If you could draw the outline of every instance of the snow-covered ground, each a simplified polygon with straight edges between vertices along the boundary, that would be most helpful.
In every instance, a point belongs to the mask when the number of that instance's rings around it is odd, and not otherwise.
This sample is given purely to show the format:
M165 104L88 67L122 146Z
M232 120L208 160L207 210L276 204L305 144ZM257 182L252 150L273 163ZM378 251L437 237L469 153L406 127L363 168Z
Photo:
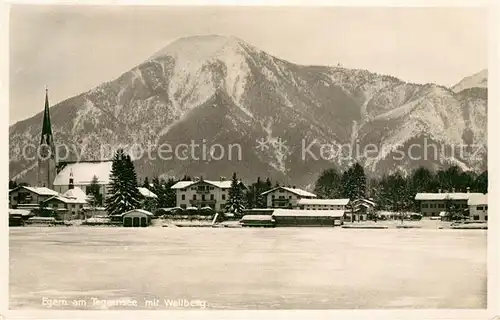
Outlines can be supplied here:
M166 309L163 303L156 307L144 307L144 298L204 300L209 308L235 309L322 308L484 308L486 304L486 230L419 229L353 230L338 228L278 228L273 229L249 228L41 228L10 228L10 308L48 308L42 304L43 299L81 299L90 302L85 306L59 308L72 309L96 309L103 308L91 304L91 298L106 299L136 299L140 309Z

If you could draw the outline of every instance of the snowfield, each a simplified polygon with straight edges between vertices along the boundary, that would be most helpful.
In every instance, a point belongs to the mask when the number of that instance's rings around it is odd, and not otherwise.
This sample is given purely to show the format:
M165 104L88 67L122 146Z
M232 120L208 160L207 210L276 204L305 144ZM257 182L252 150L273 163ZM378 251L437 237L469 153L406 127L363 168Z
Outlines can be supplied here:
M57 305L51 308L68 309L166 309L165 304L154 307L144 305L144 298L205 300L209 309L332 309L357 308L486 308L486 250L487 232L482 230L397 229L375 230L351 230L339 228L278 228L274 229L246 228L239 229L225 228L51 228L10 228L10 309L45 309L42 299L117 300L136 300L138 307L111 306L104 304Z

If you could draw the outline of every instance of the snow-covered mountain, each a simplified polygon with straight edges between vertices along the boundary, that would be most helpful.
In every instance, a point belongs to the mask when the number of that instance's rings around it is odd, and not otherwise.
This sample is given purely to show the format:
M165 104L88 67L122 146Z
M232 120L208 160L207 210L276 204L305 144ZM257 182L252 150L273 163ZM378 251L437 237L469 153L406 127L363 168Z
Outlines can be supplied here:
M410 170L421 165L436 167L457 164L465 169L480 170L486 166L487 140L487 96L485 88L471 88L458 92L433 84L422 85L407 83L396 78L365 71L326 66L308 66L296 65L268 54L237 38L217 36L198 36L179 39L153 55L143 63L126 72L116 79L66 100L51 108L52 125L56 144L65 144L77 149L70 154L82 153L84 159L99 159L104 144L113 146L137 144L154 155L157 159L140 158L135 161L139 176L165 175L178 177L186 174L208 178L229 177L234 170L247 179L270 176L286 184L311 185L322 169L334 165L344 169L353 159L361 160L371 174L380 175L398 169ZM34 182L36 162L22 157L23 144L39 142L41 113L10 126L10 176ZM439 152L464 143L481 145L477 159L468 159L455 151L431 160L415 159L424 152L411 144L422 144L435 143ZM206 144L206 150L196 149L195 158L179 156L165 161L158 158L159 145L170 146L174 155L175 147L184 144ZM413 149L412 159L395 157L399 151ZM221 147L215 148L213 157L207 155L214 144L222 145L225 153L221 160ZM373 150L374 146L383 152L370 152L367 158L364 147ZM260 140L271 142L257 149Z
M451 88L455 92L459 92L465 89L474 88L478 87L479 88L487 88L488 86L488 69L484 69L479 72L470 76L466 77L463 79L458 83Z

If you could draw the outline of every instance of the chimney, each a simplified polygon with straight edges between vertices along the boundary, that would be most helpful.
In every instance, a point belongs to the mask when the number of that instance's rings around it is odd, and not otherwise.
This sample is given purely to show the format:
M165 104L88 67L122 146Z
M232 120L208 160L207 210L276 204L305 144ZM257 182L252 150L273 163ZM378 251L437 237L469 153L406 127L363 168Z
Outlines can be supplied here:
M438 189L438 193L442 193L442 190L440 189Z
M221 182L226 180L226 178L222 176L220 176L220 180Z
M467 187L466 190L467 193L470 193L470 187Z
M455 188L452 188L452 193L455 193Z
M70 168L69 182L68 189L74 189L74 182L73 173L71 169Z
M291 188L291 185L286 186L289 188Z
M294 186L292 186L293 189L297 189L296 188L295 184Z

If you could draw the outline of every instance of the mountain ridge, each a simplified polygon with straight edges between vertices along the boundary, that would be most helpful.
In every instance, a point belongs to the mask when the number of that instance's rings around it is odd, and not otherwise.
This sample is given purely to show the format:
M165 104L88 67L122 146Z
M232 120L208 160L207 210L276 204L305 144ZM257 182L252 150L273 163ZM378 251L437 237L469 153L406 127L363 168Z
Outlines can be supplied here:
M236 38L217 37L213 44L207 45L213 38L202 41L198 37L175 41L113 80L105 82L88 91L63 101L51 108L56 143L73 143L85 149L87 158L95 158L99 155L98 147L106 142L116 145L127 142L157 146L163 142L206 139L215 143L222 141L232 142L245 141L243 148L248 159L242 162L200 163L196 161L164 161L140 159L135 161L140 175L205 175L219 171L218 175L229 176L233 170L250 176L256 172L295 184L310 185L320 170L331 165L346 166L350 161L331 161L322 159L312 162L296 158L302 142L316 140L325 144L367 144L374 142L382 146L402 144L425 133L443 145L460 143L465 130L470 130L471 141L486 145L487 96L453 92L450 88L433 84L420 85L412 84L391 76L379 75L365 70L323 66L309 66L297 65L270 55ZM11 177L16 176L31 165L28 161L23 161L14 149L25 141L37 141L38 115L9 126ZM377 166L387 158L383 155L376 159L363 160L371 174L412 167L412 162L399 166L392 162L383 168ZM289 148L281 151L271 145L263 152L257 152L255 145L264 136L270 141L286 140ZM477 162L459 160L464 169L480 170ZM194 52L192 42L205 48L206 52ZM465 115L454 122L449 118L456 113ZM477 110L466 118L465 110L470 113L474 104ZM181 129L199 126L204 130L189 130Z

